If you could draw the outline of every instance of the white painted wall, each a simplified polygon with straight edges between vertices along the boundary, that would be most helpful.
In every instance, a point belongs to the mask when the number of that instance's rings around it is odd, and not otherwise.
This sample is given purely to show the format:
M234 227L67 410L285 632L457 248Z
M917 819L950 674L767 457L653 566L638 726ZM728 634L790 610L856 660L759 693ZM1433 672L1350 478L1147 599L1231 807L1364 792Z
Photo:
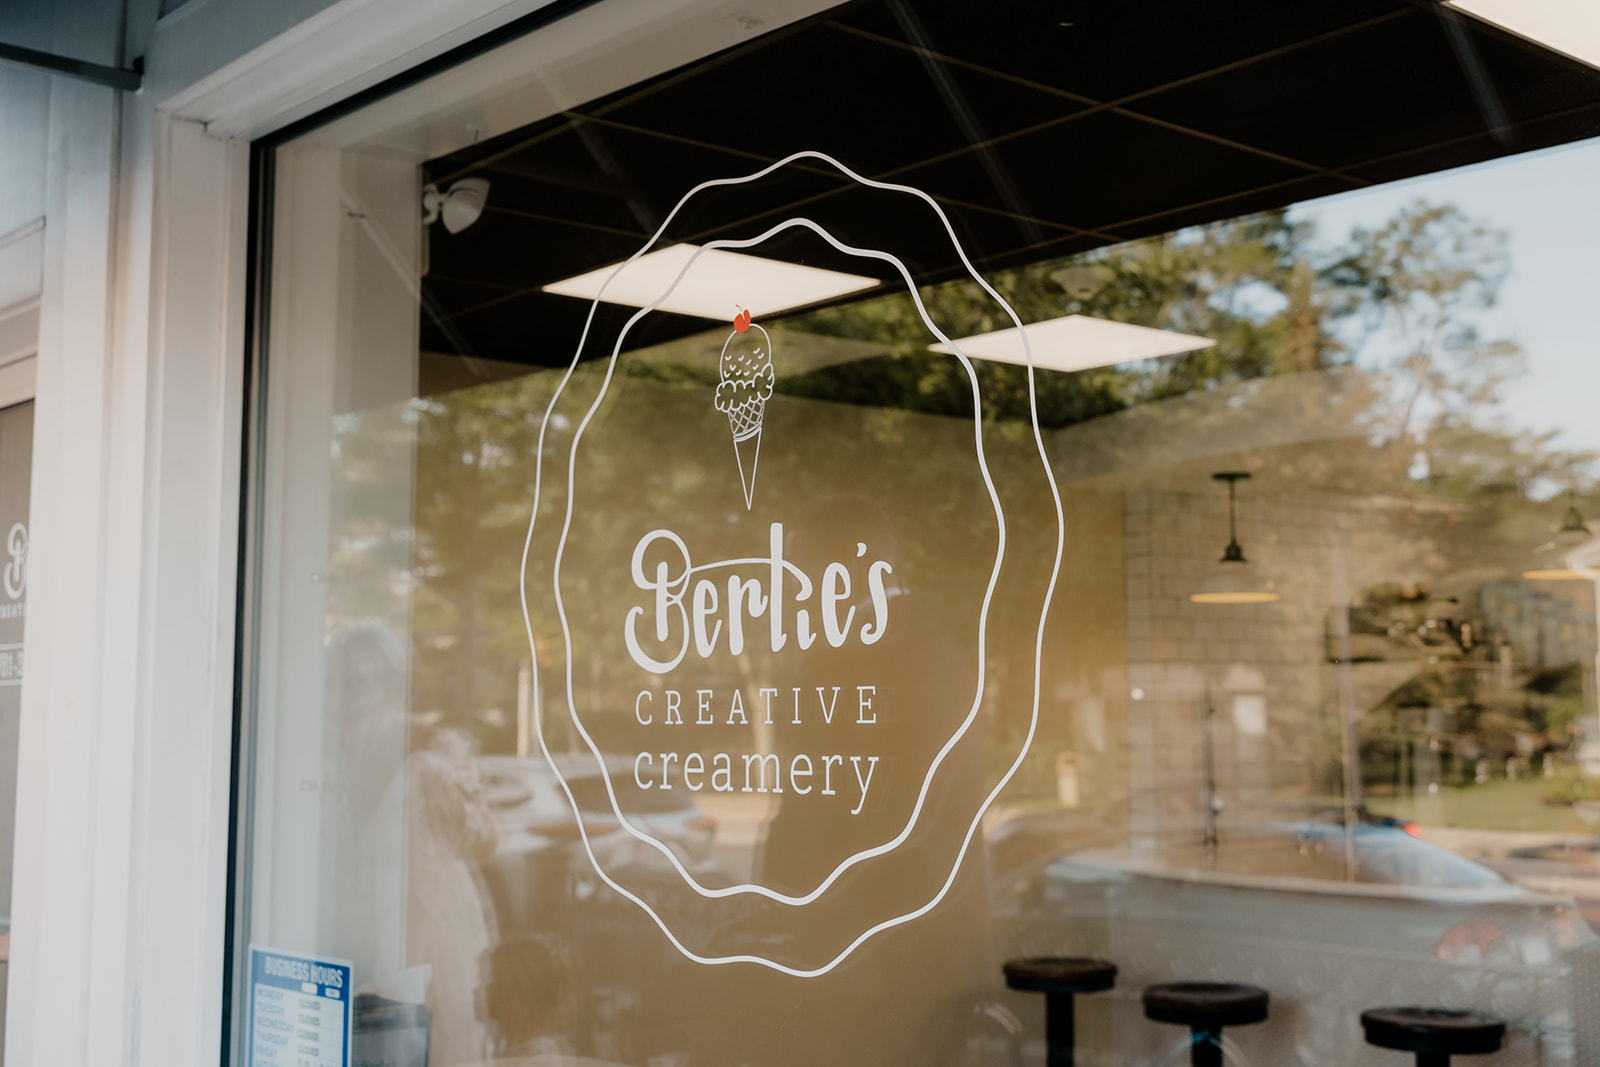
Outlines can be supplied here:
M112 92L37 74L7 75L8 83L23 90L17 98L5 97L4 137L17 154L5 164L7 222L35 228L32 237L12 243L5 284L16 287L34 274L39 347L50 354L37 409L34 468L38 550L33 556L38 593L27 624L30 670L25 680L19 754L18 817L13 904L12 1003L26 1010L8 1014L7 1046L38 1049L33 1062L88 1062L89 1034L70 1009L36 996L35 989L62 987L66 1006L104 1002L90 989L96 927L105 912L102 896L127 884L97 884L89 874L115 865L85 862L118 842L117 820L103 820L101 805L111 794L98 789L104 743L114 742L115 732L102 730L102 686L115 685L115 672L102 655L107 607L126 587L107 580L102 528L108 519L105 419L116 383L105 371L112 320L109 298L119 105ZM19 44L71 53L98 62L115 61L117 24L91 3L68 0L43 7L8 5L0 31ZM29 1062L23 1053L8 1062Z

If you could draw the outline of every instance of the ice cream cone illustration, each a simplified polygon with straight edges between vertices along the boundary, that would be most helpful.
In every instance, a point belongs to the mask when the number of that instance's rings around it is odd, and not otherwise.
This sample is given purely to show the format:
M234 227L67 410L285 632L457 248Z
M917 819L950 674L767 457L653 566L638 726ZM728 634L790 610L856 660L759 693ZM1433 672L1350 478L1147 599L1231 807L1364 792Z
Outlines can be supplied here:
M752 323L749 311L741 311L734 321L734 331L724 343L719 362L720 381L715 394L715 407L727 415L732 433L747 510L752 506L765 406L773 391L775 375L771 357L771 342L766 330Z

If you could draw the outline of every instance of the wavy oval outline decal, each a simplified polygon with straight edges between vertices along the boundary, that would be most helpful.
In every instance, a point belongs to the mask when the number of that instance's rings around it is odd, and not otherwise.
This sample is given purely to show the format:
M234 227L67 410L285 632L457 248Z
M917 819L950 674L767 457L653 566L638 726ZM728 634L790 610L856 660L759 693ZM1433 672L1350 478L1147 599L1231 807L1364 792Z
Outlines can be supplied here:
M662 295L630 316L613 347L601 386L579 425L567 454L568 494L551 577L567 657L566 692L573 721L598 764L617 823L633 837L663 853L689 888L707 899L752 893L797 908L818 899L849 867L895 850L913 832L939 765L969 729L983 703L988 613L1003 562L1006 540L1006 519L983 452L980 387L970 359L932 322L905 264L890 253L845 245L812 219L790 218L752 238L709 241L698 248ZM966 718L931 763L905 828L891 840L849 856L810 893L790 896L752 882L709 890L692 877L668 846L634 826L620 810L604 757L580 720L572 691L571 635L561 594L560 570L573 515L576 455L583 433L605 399L625 338L632 327L669 297L701 253L718 248L749 248L797 226L812 231L842 253L892 264L901 276L927 329L955 354L973 387L975 451L998 525L996 555L979 617L979 669L975 697ZM531 651L535 645L527 599L527 567L542 489L545 440L551 416L577 368L595 316L606 289L618 273L660 241L670 223L693 197L708 189L754 182L802 158L822 161L862 186L914 196L934 210L969 276L1003 308L1022 336L1028 371L1028 397L1033 436L1051 494L1057 534L1052 566L1036 630L1029 728L1015 758L973 816L942 887L923 906L870 926L831 960L817 968L796 968L758 955L703 956L686 947L651 905L612 879L597 859L570 787L550 753L543 732L541 688L535 683L535 730L541 750L573 812L586 855L604 884L642 909L684 957L700 964L752 963L800 978L826 975L875 934L916 919L938 905L950 889L984 815L1020 767L1037 729L1044 630L1060 573L1065 535L1062 501L1039 426L1032 350L1017 313L973 267L943 210L930 195L914 187L877 181L861 176L824 152L799 151L743 177L707 180L687 191L644 245L612 271L593 300L573 358L548 402L537 439L534 495L519 577L522 612ZM537 676L538 664L535 650L532 670Z

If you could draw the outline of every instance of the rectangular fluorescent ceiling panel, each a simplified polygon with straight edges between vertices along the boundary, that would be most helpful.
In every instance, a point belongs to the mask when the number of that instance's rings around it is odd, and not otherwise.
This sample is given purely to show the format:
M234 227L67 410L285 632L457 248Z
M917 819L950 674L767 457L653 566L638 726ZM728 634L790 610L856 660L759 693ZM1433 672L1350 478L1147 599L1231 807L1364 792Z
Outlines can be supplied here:
M1451 0L1448 6L1500 27L1545 47L1600 68L1600 4L1590 0Z
M1193 351L1213 346L1216 342L1206 338L1074 314L1023 326L1036 368L1068 372ZM1021 365L1028 363L1021 330L1011 328L954 340L957 346L969 357ZM943 343L928 346L932 351L951 352Z
M732 320L742 307L757 319L779 312L809 305L874 288L879 280L718 249L704 251L695 259L696 245L680 244L651 252L627 264L607 283L617 266L606 267L544 286L544 292L641 308L660 299L692 258L694 262L658 310L717 320Z

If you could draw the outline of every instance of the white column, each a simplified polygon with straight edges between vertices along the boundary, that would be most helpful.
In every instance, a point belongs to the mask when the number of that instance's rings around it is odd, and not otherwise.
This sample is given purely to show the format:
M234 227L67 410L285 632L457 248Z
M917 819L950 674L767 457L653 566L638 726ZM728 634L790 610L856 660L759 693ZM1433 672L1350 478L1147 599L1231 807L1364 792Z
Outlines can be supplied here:
M241 456L243 435L248 147L207 137L197 124L153 117L152 165L136 183L153 191L147 266L129 264L129 304L149 309L148 323L129 321L129 360L146 378L144 491L138 507L144 518L137 673L134 821L129 930L133 1023L125 1039L126 1060L109 1045L89 1062L189 1065L216 1063L219 1054L227 883Z
M12 956L6 1051L7 1065L215 1063L220 1042L243 372L246 149L205 137L198 126L161 119L146 104L59 77L52 86L45 268L41 301L27 671L22 710Z
M95 981L96 968L122 978L125 919L132 682L126 658L107 656L109 610L127 600L129 574L112 572L108 534L118 519L134 521L129 536L137 560L138 516L112 515L110 491L115 380L111 356L112 272L118 106L114 91L58 78L52 84L48 172L47 233L41 310L33 480L32 600L26 631L28 662L22 709L7 1062L15 1065L86 1063L91 1010L120 1021L126 1010L125 994L93 1004L105 983ZM117 928L109 942L104 937L107 919ZM106 915L108 897L123 915Z

